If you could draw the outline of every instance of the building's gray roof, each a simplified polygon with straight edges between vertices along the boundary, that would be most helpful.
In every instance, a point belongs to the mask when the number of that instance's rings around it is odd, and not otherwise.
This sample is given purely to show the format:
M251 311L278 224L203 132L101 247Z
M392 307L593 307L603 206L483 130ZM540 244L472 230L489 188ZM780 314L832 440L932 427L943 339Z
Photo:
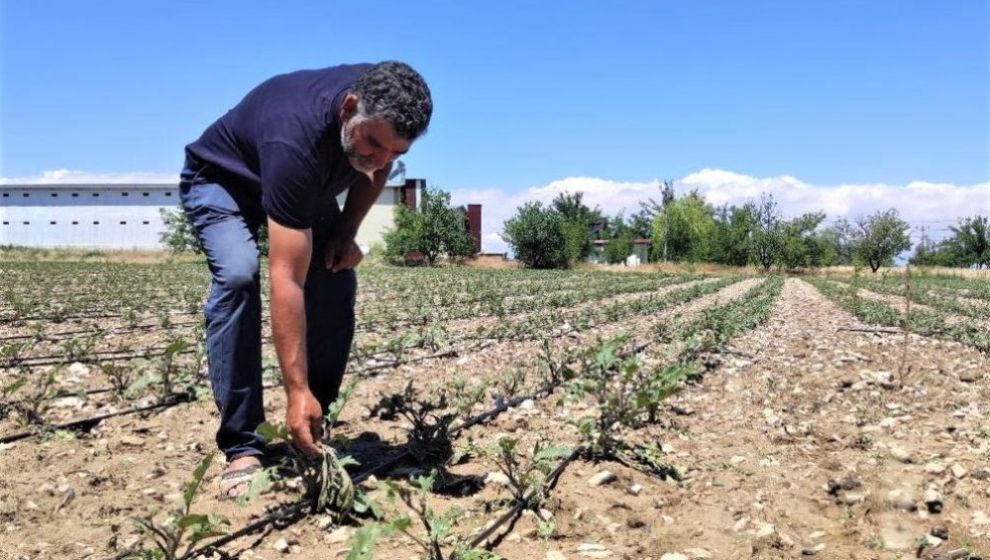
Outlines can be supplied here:
M23 183L21 184L0 184L0 190L6 189L13 190L60 190L83 189L174 189L178 187L177 183L78 183L74 184L56 183Z

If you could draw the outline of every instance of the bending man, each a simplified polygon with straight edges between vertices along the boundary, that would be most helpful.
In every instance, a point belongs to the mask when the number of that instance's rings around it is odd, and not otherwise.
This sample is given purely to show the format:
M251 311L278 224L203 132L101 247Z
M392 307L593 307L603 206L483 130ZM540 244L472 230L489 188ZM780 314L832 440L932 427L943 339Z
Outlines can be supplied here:
M252 90L240 103L206 129L200 138L186 147L186 162L180 180L181 202L203 246L213 279L205 307L208 364L213 393L221 418L215 441L228 460L220 485L221 498L241 495L267 449L255 430L264 421L261 356L261 301L257 237L259 225L266 222L269 235L270 309L273 336L287 398L286 422L296 448L309 455L318 453L324 413L340 388L354 331L355 267L364 256L354 240L359 226L383 188L394 159L405 152L427 128L432 112L431 92L422 77L408 65L398 62L346 65L274 76ZM345 208L339 208L335 197L347 189Z

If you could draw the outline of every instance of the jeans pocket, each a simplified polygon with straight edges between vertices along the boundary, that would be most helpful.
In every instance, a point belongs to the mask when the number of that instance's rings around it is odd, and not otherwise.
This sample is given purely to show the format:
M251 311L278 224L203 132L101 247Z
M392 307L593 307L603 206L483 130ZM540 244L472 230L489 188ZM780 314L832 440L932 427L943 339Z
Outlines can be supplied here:
M194 227L198 229L210 224L237 216L241 216L241 210L237 202L225 187L215 183L206 183L195 185L183 186L180 190L180 197L184 208Z

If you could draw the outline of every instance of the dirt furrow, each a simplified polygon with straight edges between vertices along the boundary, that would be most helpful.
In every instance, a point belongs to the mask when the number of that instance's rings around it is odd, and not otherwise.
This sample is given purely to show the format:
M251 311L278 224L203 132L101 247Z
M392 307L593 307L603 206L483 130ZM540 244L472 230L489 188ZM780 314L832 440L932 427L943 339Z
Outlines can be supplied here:
M987 490L990 426L986 419L990 364L983 355L960 344L914 336L885 336L839 330L851 326L866 327L800 280L789 279L767 325L735 340L732 346L756 358L734 358L705 377L702 385L683 392L674 402L687 414L669 418L679 433L656 434L665 439L669 457L687 470L689 481L657 496L653 514L657 519L643 545L653 555L676 550L689 556L701 548L713 558L897 558L912 553L924 542L924 555L966 546L986 555L990 496Z

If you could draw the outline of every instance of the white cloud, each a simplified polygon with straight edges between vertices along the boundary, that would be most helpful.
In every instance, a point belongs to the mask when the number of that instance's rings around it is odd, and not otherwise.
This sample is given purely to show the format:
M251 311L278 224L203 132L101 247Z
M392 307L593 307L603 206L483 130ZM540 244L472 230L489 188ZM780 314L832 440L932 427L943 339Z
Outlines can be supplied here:
M842 217L853 219L887 208L896 208L904 219L913 225L912 234L916 238L922 226L926 227L929 236L938 239L960 217L977 214L990 215L990 181L974 185L961 185L916 181L904 185L851 183L836 185L812 185L792 176L758 177L717 169L704 169L674 181L674 188L679 196L696 188L710 203L739 205L758 198L764 193L772 194L786 217L814 211L824 211L830 220ZM517 193L508 194L493 188L456 190L452 194L457 204L478 203L483 204L483 244L486 251L508 251L507 244L497 235L502 229L502 223L514 214L517 207L527 201L539 200L547 203L561 192L583 192L585 202L610 214L624 211L627 216L639 209L639 202L651 198L658 199L661 181L623 182L591 177L567 177L544 185L531 187Z
M60 169L44 171L41 175L21 177L0 177L0 184L79 184L83 183L106 184L138 184L161 183L178 183L178 174L144 172L104 173L93 173L75 170Z

